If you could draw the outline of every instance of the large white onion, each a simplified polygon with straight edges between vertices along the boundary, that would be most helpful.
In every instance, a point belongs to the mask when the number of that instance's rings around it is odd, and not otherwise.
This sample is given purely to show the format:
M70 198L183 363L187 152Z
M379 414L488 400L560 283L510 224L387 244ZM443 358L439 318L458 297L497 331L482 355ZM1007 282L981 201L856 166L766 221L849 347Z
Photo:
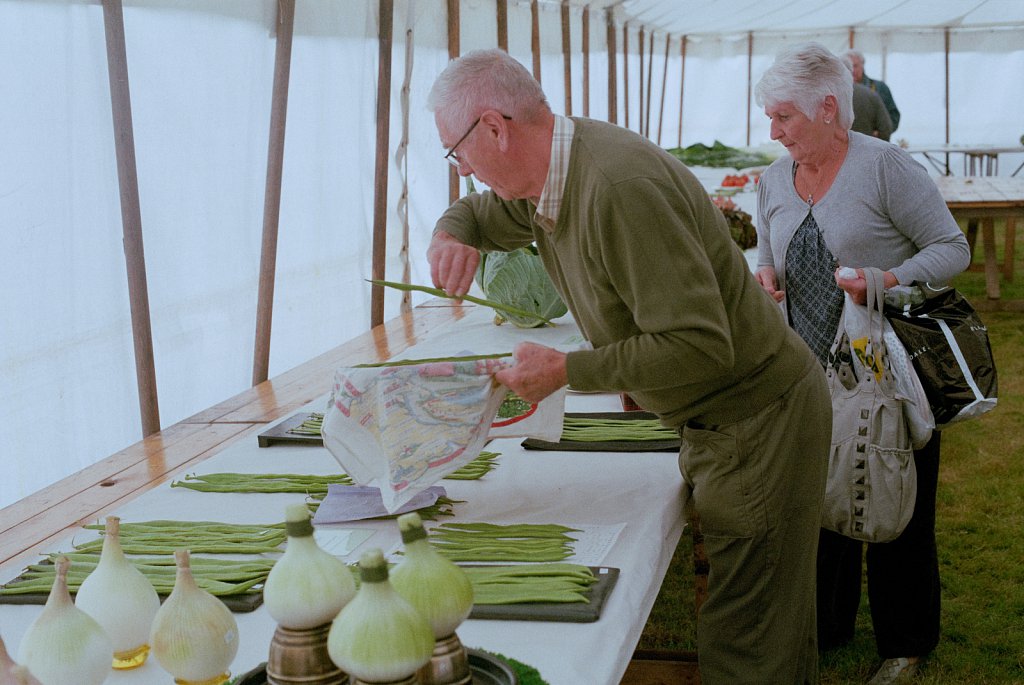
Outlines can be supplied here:
M164 669L179 682L190 683L227 680L229 667L237 652L239 644L238 627L233 615L223 602L196 584L191 572L189 553L185 550L175 551L177 571L174 589L159 609L153 621L150 638L153 654Z
M397 518L404 546L404 558L390 573L391 582L396 591L414 606L429 622L436 640L451 636L469 614L473 604L472 584L464 571L437 551L430 545L419 515L412 511Z
M25 666L15 663L11 657L1 636L0 639L0 684L5 685L42 685L28 670Z
M120 543L120 518L108 515L105 522L105 535L99 563L83 582L76 595L76 605L96 620L112 640L114 653L113 668L126 669L141 666L146 660L149 650L148 640L153 619L160 606L158 594L149 580L125 556Z
M328 636L328 653L336 665L351 676L366 682L389 682L400 681L409 677L430 660L435 642L431 629L425 618L393 589L388 579L388 568L380 549L373 549L363 554L360 560L360 587L355 597L345 606L334 620Z
M307 505L300 503L286 507L286 526L288 541L284 554L274 565L265 583L263 592L265 605L270 615L280 626L291 629L309 629L332 621L346 604L354 597L356 590L352 574L342 561L320 548L315 539Z
M44 685L101 685L110 671L113 652L112 642L103 629L94 619L74 605L67 586L67 574L70 563L67 557L61 556L56 560L57 572L55 581L42 612L31 624L22 640L19 651L19 661Z

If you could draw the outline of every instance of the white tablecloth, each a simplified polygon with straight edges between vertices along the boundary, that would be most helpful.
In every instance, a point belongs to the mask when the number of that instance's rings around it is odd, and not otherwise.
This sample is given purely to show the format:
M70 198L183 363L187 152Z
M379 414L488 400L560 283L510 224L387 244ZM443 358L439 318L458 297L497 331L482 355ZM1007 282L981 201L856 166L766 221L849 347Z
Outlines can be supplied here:
M519 439L494 440L486 449L501 453L498 468L479 481L442 481L450 497L467 502L455 506L455 517L443 520L507 523L625 524L625 528L603 562L622 571L598 622L585 624L544 622L469 620L457 630L464 645L495 651L536 667L550 685L618 685L642 631L683 528L680 479L676 453L616 453L532 451L521 448ZM161 519L206 520L245 523L271 523L283 520L286 504L304 500L299 494L212 494L170 487L169 483L148 492L114 512L126 521ZM524 330L508 325L494 327L490 309L475 308L461 320L436 329L428 339L402 355L407 358L510 351L518 340L531 340L555 346L572 347L581 343L574 325L567 320L552 328ZM199 473L234 471L330 474L341 469L325 448L288 444L259 449L256 436L261 430L248 434L191 471ZM238 675L265 661L275 625L262 607L251 613L236 613L242 643L231 670ZM14 655L29 623L42 609L38 606L0 605L0 633ZM106 684L167 685L171 677L151 658L141 669L111 673ZM375 531L347 560L354 561L367 547L378 546L387 551L399 541L394 522L366 522L358 525ZM568 394L566 411L620 411L620 396ZM2 567L0 582L18 576L20 568ZM71 539L53 548L70 551ZM323 407L319 400L310 409Z

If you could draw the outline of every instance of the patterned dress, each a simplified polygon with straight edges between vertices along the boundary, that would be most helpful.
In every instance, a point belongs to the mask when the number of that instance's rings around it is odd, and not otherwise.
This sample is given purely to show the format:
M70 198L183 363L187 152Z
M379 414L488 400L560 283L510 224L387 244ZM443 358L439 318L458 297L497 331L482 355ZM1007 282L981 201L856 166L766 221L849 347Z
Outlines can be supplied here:
M786 253L786 290L790 321L793 328L807 344L824 368L839 324L844 301L844 293L835 282L834 272L837 267L836 259L826 245L811 210L794 235Z

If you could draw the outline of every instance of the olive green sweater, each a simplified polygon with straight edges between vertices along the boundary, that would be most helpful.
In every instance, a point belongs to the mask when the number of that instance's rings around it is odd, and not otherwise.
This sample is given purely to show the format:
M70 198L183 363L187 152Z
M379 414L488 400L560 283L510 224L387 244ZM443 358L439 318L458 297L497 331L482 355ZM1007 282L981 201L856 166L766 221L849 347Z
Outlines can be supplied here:
M777 305L758 285L730 234L726 220L690 171L670 154L633 132L602 122L574 117L575 129L561 210L554 230L549 234L531 220L536 206L528 200L507 201L488 191L461 198L439 219L435 229L447 232L460 241L486 251L511 250L535 241L547 270L593 350L570 351L566 360L569 384L580 391L627 391L641 406L658 414L666 425L678 427L691 418L706 424L722 424L746 418L786 391L815 360L801 339L788 328Z

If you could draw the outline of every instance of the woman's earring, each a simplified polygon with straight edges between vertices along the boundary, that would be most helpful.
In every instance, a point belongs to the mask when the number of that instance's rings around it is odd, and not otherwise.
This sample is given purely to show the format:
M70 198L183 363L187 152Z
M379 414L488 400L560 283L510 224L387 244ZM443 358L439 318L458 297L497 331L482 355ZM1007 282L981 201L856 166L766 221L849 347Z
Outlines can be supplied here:
M831 119L827 118L823 121L826 125L830 125L832 121Z

